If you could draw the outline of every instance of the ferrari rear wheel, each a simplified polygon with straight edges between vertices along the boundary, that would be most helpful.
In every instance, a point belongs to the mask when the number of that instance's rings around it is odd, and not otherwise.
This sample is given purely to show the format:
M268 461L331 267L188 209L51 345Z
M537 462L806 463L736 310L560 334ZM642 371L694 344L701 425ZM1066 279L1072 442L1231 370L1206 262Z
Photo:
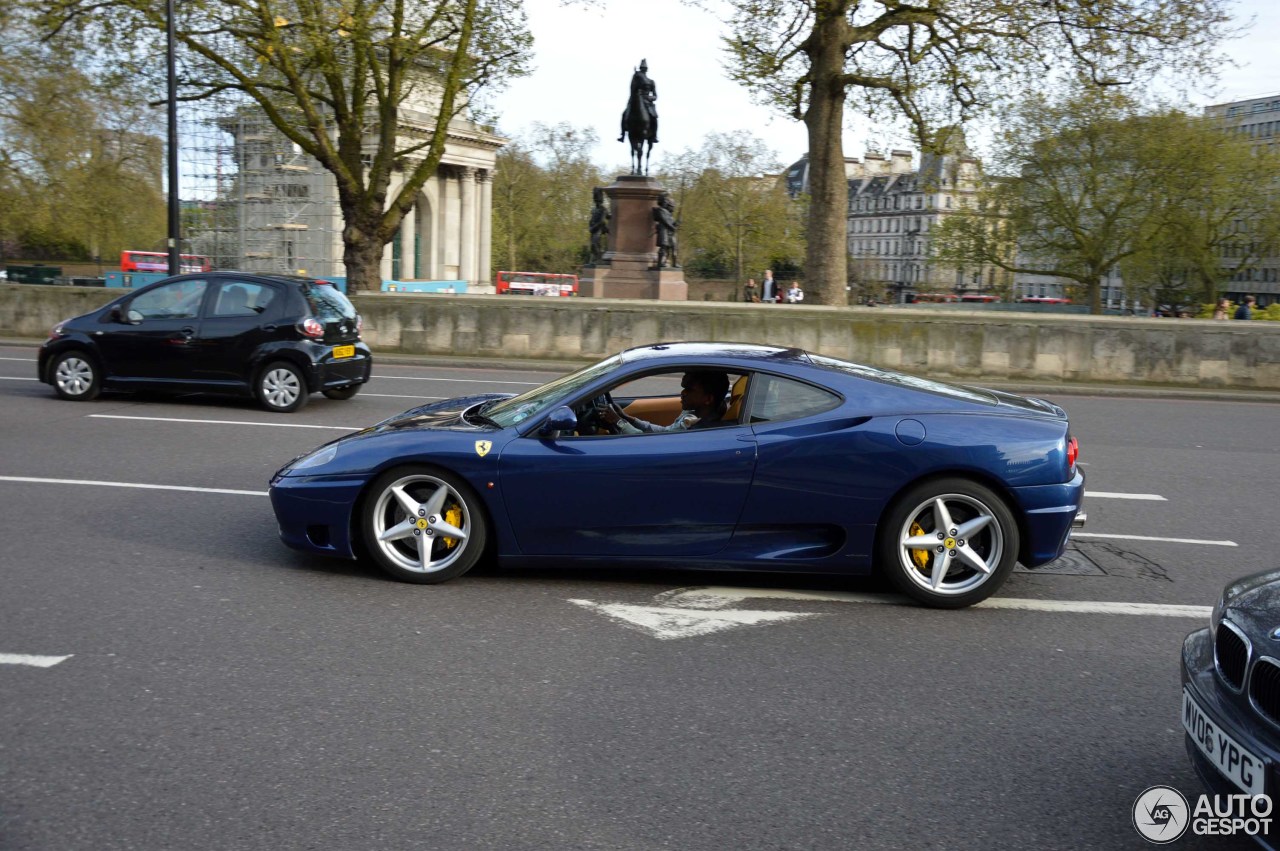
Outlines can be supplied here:
M406 467L387 471L375 481L364 504L362 519L363 543L381 569L397 580L421 584L440 583L465 574L482 556L487 541L487 525L483 508L474 492L461 478L444 470L424 467Z
M989 488L966 479L944 479L923 483L905 493L890 509L881 535L879 557L881 567L898 590L929 607L958 608L975 604L997 591L1014 567L1019 549L1019 531L1012 513L1003 500Z

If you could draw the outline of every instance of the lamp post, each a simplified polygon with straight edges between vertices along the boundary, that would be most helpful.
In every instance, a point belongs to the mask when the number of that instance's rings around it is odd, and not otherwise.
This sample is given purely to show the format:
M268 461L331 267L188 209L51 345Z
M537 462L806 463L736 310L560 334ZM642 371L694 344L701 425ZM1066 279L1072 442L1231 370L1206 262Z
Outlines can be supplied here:
M175 0L167 0L167 52L168 163L168 271L171 276L180 273L180 202L178 181L177 130L177 91L175 49Z

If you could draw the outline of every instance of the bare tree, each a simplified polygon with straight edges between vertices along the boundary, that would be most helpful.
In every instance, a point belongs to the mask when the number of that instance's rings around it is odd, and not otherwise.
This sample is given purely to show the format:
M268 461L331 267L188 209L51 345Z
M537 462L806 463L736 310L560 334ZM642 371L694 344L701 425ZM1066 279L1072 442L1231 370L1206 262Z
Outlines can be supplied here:
M177 5L176 35L182 50L181 93L188 101L234 92L256 103L277 129L334 176L343 221L344 258L349 284L355 290L379 290L381 257L422 186L434 175L445 148L448 127L480 89L522 72L530 42L519 0L339 0L330 4L308 0L187 0ZM107 46L127 43L153 52L166 27L165 4L147 0L56 0L43 4L45 25L51 36L92 38ZM406 128L401 111L410 99L433 106L434 126ZM389 197L393 172L403 170L403 181L394 197Z
M734 11L726 44L731 76L808 127L811 202L806 265L809 292L821 303L844 304L846 271L846 191L842 137L846 100L871 114L907 120L923 150L940 150L946 145L934 129L958 124L985 107L1018 78L1039 75L1058 65L1072 68L1095 85L1109 86L1137 80L1164 66L1197 71L1210 66L1208 52L1222 36L1228 19L1226 0L1049 0L1013 3L998 0L729 0Z

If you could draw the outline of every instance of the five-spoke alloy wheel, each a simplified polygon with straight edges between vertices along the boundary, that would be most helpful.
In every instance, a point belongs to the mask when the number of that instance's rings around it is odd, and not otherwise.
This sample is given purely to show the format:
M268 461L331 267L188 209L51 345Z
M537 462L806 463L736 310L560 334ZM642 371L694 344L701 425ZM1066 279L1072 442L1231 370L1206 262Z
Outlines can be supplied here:
M487 536L487 526L484 511L471 488L452 473L432 468L412 467L387 471L374 482L364 501L361 520L365 547L381 568L393 577L404 581L423 584L435 584L460 576L472 567L483 554Z
M101 387L101 377L100 372L94 361L87 355L80 351L72 350L59 355L50 367L52 374L55 391L61 398L74 401L87 401L98 397Z
M926 605L943 608L957 608L971 605L990 596L1002 585L1015 564L1019 548L1019 532L1015 519L1004 501L988 487L963 479L943 479L922 483L903 494L888 512L880 537L879 561L881 568L899 591Z
M268 410L280 413L290 413L299 409L308 401L309 393L305 379L298 368L286 361L277 361L269 364L259 373L255 388L257 397L262 405Z

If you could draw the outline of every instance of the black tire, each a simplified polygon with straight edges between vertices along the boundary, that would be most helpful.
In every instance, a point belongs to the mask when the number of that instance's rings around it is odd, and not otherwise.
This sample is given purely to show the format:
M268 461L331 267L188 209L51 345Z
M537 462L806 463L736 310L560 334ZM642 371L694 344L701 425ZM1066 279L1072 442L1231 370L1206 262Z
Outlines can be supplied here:
M484 555L488 536L485 510L479 498L467 483L453 473L435 467L407 466L388 470L374 481L362 502L360 524L363 548L382 570L397 580L419 584L438 584L465 574ZM441 526L464 534L461 538L442 534ZM405 534L386 540L381 538L397 529ZM416 520L411 516L406 501L413 503ZM427 547L424 559L423 544Z
M351 399L358 393L362 386L361 384L352 384L344 387L336 388L329 388L322 391L323 395L329 399L343 401Z
M988 598L1002 586L1015 565L1021 540L1016 520L1004 500L989 488L967 479L949 478L923 482L901 495L890 508L879 531L878 566L898 591L927 606L939 608L962 608ZM949 518L947 528L938 529L939 520ZM945 508L940 514L939 503Z
M277 361L266 364L258 373L254 387L256 396L260 404L269 411L277 413L290 413L300 409L308 402L309 392L305 378L297 367L286 361Z
M58 355L49 366L49 375L56 393L62 399L73 401L88 401L97 397L101 390L102 379L101 370L96 361L86 353L80 350L69 350Z

